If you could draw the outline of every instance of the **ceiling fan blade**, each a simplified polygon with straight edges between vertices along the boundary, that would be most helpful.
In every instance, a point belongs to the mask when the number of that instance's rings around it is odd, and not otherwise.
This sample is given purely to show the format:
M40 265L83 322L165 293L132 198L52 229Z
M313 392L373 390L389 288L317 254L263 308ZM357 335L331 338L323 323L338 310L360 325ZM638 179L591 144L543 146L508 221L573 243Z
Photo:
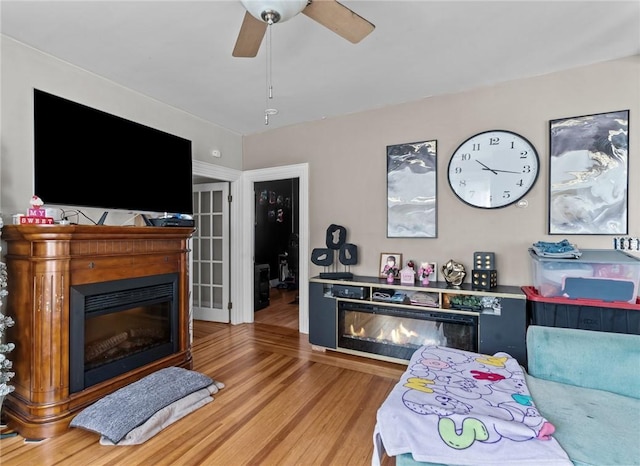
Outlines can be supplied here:
M343 37L353 43L358 43L370 33L374 30L375 26L371 23L348 8L335 0L312 0L305 8L302 13Z
M241 27L232 55L235 57L255 57L259 49L268 26L266 22L261 21L252 16L249 12L245 12L245 15Z

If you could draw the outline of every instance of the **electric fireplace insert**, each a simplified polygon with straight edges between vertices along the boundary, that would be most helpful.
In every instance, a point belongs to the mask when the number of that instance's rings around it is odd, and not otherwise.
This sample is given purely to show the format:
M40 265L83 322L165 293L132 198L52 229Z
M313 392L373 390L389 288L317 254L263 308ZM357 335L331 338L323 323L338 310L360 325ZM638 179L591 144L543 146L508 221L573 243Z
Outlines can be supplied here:
M172 273L89 284L72 286L70 296L70 389L73 393L172 354L178 350L178 286L179 274Z
M377 304L338 301L338 347L352 350L380 355L395 359L408 360L418 347L425 345L438 345L476 352L478 348L478 315L471 313L443 312L430 309L386 306Z

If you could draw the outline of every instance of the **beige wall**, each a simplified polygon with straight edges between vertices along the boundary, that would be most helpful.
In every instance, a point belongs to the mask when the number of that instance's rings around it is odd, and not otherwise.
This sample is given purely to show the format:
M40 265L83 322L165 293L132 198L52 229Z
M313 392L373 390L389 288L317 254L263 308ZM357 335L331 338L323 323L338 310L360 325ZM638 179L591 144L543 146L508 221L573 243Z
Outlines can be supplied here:
M11 223L11 214L26 211L33 191L33 88L37 88L87 105L191 140L194 159L240 171L242 162L242 137L180 110L157 101L38 51L0 34L1 46L1 114L0 183L0 207L5 223ZM222 151L223 157L214 159L210 151L215 148ZM107 224L114 221L118 224L121 219L110 214ZM158 162L171 166L166 159ZM95 161L97 170L102 161Z
M400 252L407 259L434 261L441 265L449 259L460 260L470 271L474 251L496 251L499 285L529 285L531 281L527 248L538 240L559 241L563 236L547 236L548 148L549 120L566 117L630 109L630 130L629 234L640 236L640 134L635 119L640 113L640 55L614 61L533 78L515 81L453 95L439 96L397 106L274 130L244 138L243 170L309 162L310 248L325 247L325 228L333 223L345 226L348 231L348 241L358 244L359 264L350 269L358 275L376 275L380 252ZM458 200L447 185L447 166L452 153L459 144L473 134L489 129L506 129L522 134L537 148L541 161L541 172L535 186L525 198L529 204L525 209L513 206L495 210L475 209ZM399 239L386 237L386 145L433 139L438 141L438 237L434 239ZM569 239L580 248L612 248L613 236L570 235ZM323 268L311 264L310 277L318 274Z
M7 224L12 213L24 211L32 194L33 150L32 89L36 87L192 140L195 159L237 170L264 168L308 162L310 167L310 247L324 247L326 227L333 222L348 228L348 239L359 246L360 263L351 270L362 275L376 274L380 252L402 252L405 259L432 260L441 264L450 259L461 260L470 270L473 251L496 251L500 284L522 285L530 283L528 245L539 240L557 241L564 237L547 236L548 143L548 123L550 119L627 109L631 113L629 211L629 234L640 236L640 141L635 119L640 113L640 56L446 96L440 96L392 107L270 131L245 138L30 48L0 34L2 56L1 83L0 209ZM530 205L524 209L513 206L496 210L473 209L458 201L447 185L446 170L452 151L471 134L489 129L504 129L521 133L535 145L541 158L541 174L532 191L526 197ZM438 239L386 239L386 145L431 139L438 140ZM570 240L582 248L611 248L612 236L571 236ZM211 148L221 149L224 158L211 160ZM316 275L322 269L311 264L311 276Z

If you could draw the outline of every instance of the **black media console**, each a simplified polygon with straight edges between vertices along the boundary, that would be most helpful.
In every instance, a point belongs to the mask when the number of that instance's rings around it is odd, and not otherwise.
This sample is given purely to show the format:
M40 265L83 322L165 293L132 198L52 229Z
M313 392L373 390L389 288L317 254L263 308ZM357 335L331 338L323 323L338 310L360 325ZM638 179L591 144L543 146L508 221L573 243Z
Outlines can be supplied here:
M469 284L451 288L444 282L432 282L428 285L392 283L380 278L356 276L349 280L326 279L314 276L309 282L309 340L315 349L327 349L406 364L415 349L424 344L433 344L458 348L492 355L498 352L507 352L526 367L526 351L525 338L527 322L527 298L521 288L513 286L498 286L490 290L476 290Z

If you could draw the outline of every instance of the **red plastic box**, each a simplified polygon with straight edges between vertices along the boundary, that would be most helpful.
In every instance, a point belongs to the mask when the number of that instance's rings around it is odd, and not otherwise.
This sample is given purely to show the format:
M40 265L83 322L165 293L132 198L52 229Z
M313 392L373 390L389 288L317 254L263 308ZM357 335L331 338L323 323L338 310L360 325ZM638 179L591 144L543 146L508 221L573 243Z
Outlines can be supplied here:
M540 296L533 286L525 286L521 288L527 297L530 324L535 325L603 331L617 333L640 334L640 299L636 298L636 304L625 302L609 302L597 300L571 299L562 297L548 298Z

